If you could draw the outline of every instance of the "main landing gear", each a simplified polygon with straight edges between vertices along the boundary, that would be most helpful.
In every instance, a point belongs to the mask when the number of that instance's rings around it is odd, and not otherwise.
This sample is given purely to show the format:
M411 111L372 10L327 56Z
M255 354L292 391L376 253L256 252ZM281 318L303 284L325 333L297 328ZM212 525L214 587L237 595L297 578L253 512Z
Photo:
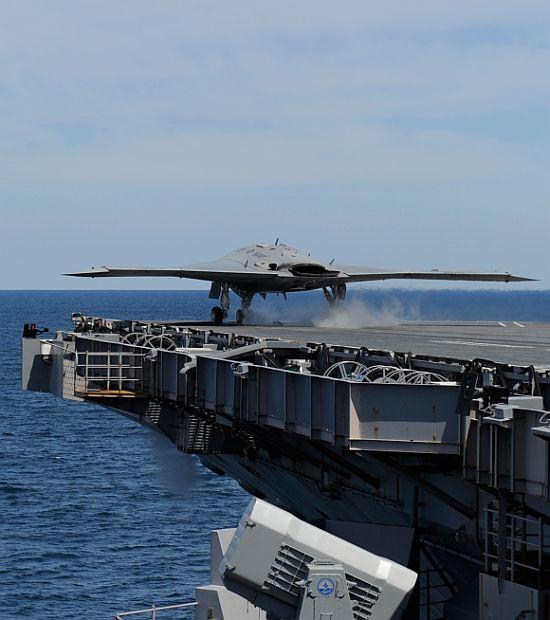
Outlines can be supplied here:
M253 296L254 298L254 293L240 293L241 301L241 308L237 310L236 315L236 320L237 324L241 325L245 320L252 302Z
M214 285L213 283L211 290L210 297L216 299L219 294L220 305L212 308L211 313L211 320L214 325L221 325L227 317L229 313L230 301L230 296L229 294L230 288L228 284ZM240 325L245 321L248 309L249 309L255 293L243 292L239 290L234 290L241 298L241 307L236 312L236 323Z
M222 308L218 306L216 306L212 308L211 313L211 322L215 325L221 325L223 321L223 317L224 319Z
M346 295L346 291L347 291L345 282L328 287L324 287L323 290L324 295L330 306L333 306L345 300Z

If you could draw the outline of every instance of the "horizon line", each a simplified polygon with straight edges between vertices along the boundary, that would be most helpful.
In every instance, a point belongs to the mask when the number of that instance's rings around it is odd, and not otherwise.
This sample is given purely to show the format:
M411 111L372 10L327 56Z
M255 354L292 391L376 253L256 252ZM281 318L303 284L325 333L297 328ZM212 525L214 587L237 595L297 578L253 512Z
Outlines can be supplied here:
M447 292L478 293L482 292L505 293L531 293L550 292L550 288L530 289L521 290L516 288L512 289L482 288L478 289L460 288L414 288L394 287L390 288L372 287L350 289L347 294L352 294L355 292L389 292L393 291L408 292ZM92 293L103 292L111 292L115 293L120 292L202 292L208 291L208 288L194 289L118 289L114 288L110 289L78 289L34 288L0 288L0 292L88 292ZM292 291L287 294L306 293L321 292L321 289L315 289L308 291ZM278 295L276 291L267 295Z

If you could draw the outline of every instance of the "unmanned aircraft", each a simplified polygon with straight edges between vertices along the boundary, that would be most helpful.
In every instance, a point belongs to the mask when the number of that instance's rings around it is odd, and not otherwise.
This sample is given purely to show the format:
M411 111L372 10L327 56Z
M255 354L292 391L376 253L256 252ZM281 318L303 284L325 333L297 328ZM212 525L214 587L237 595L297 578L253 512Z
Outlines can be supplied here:
M193 279L211 282L209 298L220 302L211 311L212 322L219 326L228 315L230 304L230 290L241 298L241 306L236 313L236 322L241 325L256 293L264 298L269 293L280 293L284 295L291 292L322 289L328 303L332 305L342 302L345 298L348 283L398 279L507 282L530 281L534 279L507 273L485 272L445 271L436 270L422 271L392 270L353 266L335 265L333 259L327 264L278 241L273 244L256 244L238 249L214 261L186 266L165 268L143 267L98 267L88 271L65 274L71 276L96 278L109 277L172 277Z

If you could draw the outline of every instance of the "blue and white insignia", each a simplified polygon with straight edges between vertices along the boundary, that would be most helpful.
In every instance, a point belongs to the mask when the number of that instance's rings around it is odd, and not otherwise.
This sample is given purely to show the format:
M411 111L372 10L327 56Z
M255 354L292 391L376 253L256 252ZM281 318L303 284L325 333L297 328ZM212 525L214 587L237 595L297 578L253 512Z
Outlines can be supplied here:
M335 584L333 580L329 578L324 577L319 580L317 584L317 589L320 594L324 596L331 596L334 592L335 588Z

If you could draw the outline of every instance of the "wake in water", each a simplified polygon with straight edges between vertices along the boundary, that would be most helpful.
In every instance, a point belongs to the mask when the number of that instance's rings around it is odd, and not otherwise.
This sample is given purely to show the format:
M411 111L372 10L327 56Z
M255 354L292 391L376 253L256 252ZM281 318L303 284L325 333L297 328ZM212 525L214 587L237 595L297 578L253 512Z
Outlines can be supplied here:
M197 461L190 455L174 450L173 444L165 437L156 433L151 433L150 440L152 449L151 453L156 465L155 470L155 474L162 488L166 488L172 493L177 496L186 497L190 489L194 488L198 480Z

